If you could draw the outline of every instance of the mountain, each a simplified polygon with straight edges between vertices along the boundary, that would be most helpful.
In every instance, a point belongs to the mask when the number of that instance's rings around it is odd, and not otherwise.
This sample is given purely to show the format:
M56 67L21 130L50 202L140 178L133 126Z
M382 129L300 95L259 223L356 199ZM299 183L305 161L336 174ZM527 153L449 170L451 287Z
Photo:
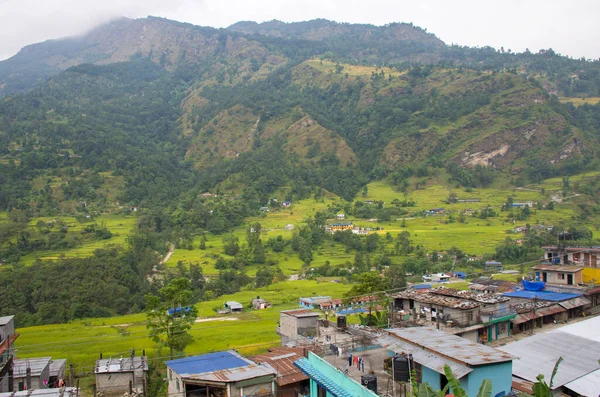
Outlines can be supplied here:
M411 174L418 167L445 169L457 183L469 187L488 183L497 176L534 181L546 177L598 168L597 150L599 138L598 107L585 105L578 108L560 103L549 91L560 88L563 74L570 73L571 93L597 90L597 63L569 59L550 52L535 54L508 54L486 49L450 48L433 35L409 24L392 24L381 27L337 23L324 20L288 24L276 21L259 24L244 21L225 29L204 28L158 18L119 19L76 38L50 41L26 47L12 59L0 62L0 82L5 99L0 105L0 136L7 145L0 150L1 183L0 208L8 209L20 206L57 207L48 197L33 188L32 180L53 174L65 181L87 181L90 175L102 173L125 179L118 199L136 205L177 207L178 197L217 188L234 193L245 191L253 207L282 186L292 186L291 194L302 197L318 186L350 200L369 179ZM87 198L85 188L68 193L75 204Z

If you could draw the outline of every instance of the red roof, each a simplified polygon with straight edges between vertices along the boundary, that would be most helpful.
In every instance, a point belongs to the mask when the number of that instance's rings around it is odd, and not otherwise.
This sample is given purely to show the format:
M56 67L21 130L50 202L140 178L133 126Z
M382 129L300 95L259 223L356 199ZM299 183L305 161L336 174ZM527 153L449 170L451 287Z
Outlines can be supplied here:
M270 352L250 357L250 359L258 363L266 363L272 366L277 372L276 382L279 387L307 380L308 378L299 368L295 367L293 362L303 357L303 348L276 347L268 350Z

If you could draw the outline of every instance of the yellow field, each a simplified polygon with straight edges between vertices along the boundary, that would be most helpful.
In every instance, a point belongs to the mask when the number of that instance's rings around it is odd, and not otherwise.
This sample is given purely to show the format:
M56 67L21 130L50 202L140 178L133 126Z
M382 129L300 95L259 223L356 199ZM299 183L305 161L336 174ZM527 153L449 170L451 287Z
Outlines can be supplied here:
M348 73L349 76L370 76L373 72L378 73L384 72L386 77L389 75L395 76L399 76L405 73L392 68L387 67L365 66L359 66L347 64L339 64L343 67L342 74ZM336 72L336 63L326 60L313 59L305 62L307 64L319 70L326 72Z
M579 98L577 97L560 97L559 100L564 103L571 103L575 106L580 106L585 104L594 105L600 103L600 97Z

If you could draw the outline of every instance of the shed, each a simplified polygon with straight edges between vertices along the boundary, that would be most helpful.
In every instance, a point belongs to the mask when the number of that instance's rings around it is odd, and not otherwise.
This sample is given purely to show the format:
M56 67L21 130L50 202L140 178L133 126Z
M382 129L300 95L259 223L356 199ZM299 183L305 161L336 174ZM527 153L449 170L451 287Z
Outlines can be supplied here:
M49 379L50 375L49 370L51 357L44 357L42 358L20 359L15 359L13 362L13 390L27 390L32 388L36 389L41 388L47 388L49 384ZM27 383L27 375L28 369L30 372L30 384Z
M258 363L266 363L272 366L277 372L277 376L275 380L277 387L277 397L295 397L298 395L307 395L306 391L309 383L308 378L301 370L294 366L294 361L303 357L303 350L300 348L279 347L269 349L269 353L260 354L249 358Z
M274 382L277 372L268 364L258 364L241 356L237 352L231 350L184 358L166 362L168 374L168 395L176 397L214 395L225 397L248 395L272 395L275 391Z
M234 301L228 301L224 303L224 307L227 309L231 312L242 312L243 310L243 305L238 302Z
M143 390L148 369L147 357L143 356L135 356L133 357L101 359L97 360L95 369L97 390L107 395L117 394L122 394L129 391L129 382L131 382L134 389Z

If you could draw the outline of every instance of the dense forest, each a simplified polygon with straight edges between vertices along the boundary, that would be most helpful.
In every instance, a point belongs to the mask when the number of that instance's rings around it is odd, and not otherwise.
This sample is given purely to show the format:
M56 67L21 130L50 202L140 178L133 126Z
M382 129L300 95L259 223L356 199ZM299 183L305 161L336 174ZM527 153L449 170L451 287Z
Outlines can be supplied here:
M0 222L0 261L11 266L1 272L3 312L20 312L20 324L37 324L142 310L144 294L159 287L148 280L171 243L191 247L194 236L221 235L229 256L217 259L218 277L205 282L200 269L180 267L173 273L190 278L199 298L233 292L246 285L264 286L284 276L269 256L269 252L284 252L300 257L307 276L345 276L392 264L391 256L400 256L407 272L448 271L453 259L466 262L466 254L452 247L452 255L440 261L424 247L411 245L410 236L360 237L349 232L324 234L324 222L341 210L359 219L391 220L406 215L415 203L407 199L370 203L352 200L371 181L386 179L399 192L405 192L410 178L427 178L431 173L448 175L448 183L462 189L491 186L497 178L508 178L515 187L547 178L600 170L600 104L585 103L579 106L561 102L557 96L585 98L600 95L600 66L597 61L575 60L550 51L517 54L501 49L448 46L430 34L409 24L377 26L338 24L322 20L298 24L237 24L227 29L202 28L156 18L117 21L82 38L39 44L0 64L1 103L0 114L0 211L7 214L7 222ZM287 200L322 197L327 191L348 202L308 219L291 239L275 238L263 241L249 233L245 243L235 242L228 233L254 215L284 186ZM25 268L19 258L36 250L62 249L112 237L102 224L87 225L81 233L72 233L59 223L34 220L39 217L72 216L83 222L100 214L138 211L137 226L126 249L104 248L89 258L39 262ZM540 244L556 237L542 232L518 247L508 241L493 254L512 263L538 256ZM314 252L334 242L355 255L354 261L340 266L309 267ZM117 47L106 53L98 43L114 34L136 50L119 59ZM150 51L137 42L142 26L163 33ZM77 66L45 67L45 57L60 54ZM598 210L598 201L581 206L579 217L593 216ZM600 186L596 181L577 190L597 199ZM593 242L590 233L565 224L581 242ZM481 219L508 215L487 209L475 215ZM244 274L248 265L261 266L253 279ZM506 219L528 221L529 214L515 213ZM58 292L56 285L73 286Z

